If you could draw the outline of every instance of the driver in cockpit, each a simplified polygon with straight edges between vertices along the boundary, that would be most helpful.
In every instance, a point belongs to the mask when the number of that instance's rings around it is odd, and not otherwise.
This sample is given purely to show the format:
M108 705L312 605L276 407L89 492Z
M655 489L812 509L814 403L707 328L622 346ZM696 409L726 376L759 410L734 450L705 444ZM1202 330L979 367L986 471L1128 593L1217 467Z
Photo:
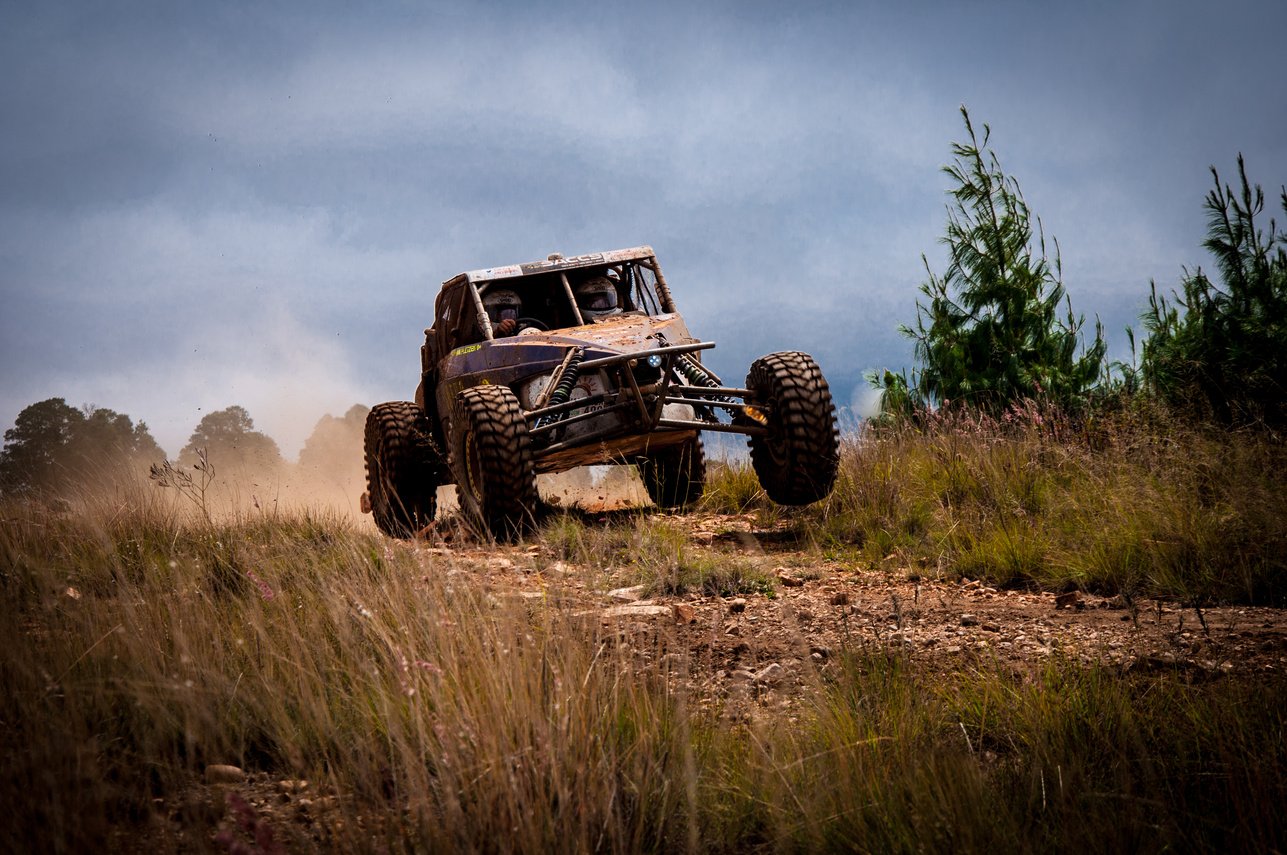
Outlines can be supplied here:
M492 325L493 334L498 337L513 336L518 330L518 320L522 315L522 300L515 291L508 289L489 289L482 301Z

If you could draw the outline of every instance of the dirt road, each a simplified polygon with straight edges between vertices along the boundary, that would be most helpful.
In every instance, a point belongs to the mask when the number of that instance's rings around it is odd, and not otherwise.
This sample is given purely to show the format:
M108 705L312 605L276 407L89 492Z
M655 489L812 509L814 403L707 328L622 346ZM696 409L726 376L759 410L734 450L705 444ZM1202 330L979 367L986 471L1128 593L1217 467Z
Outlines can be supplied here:
M1287 613L1277 609L1221 606L1199 610L1181 603L1018 590L999 590L974 580L942 580L890 558L879 571L825 558L814 551L800 549L778 531L757 529L752 516L697 514L667 518L688 530L693 551L753 564L774 582L770 591L731 597L701 594L656 595L643 585L613 590L600 572L555 558L547 545L487 548L467 542L422 546L429 564L448 556L501 593L522 597L546 596L553 590L570 605L627 634L663 635L677 651L686 650L692 676L724 689L746 683L772 685L785 694L802 687L843 651L898 649L926 668L959 667L961 660L987 661L1029 675L1052 657L1126 669L1177 669L1201 679L1231 673L1287 671Z

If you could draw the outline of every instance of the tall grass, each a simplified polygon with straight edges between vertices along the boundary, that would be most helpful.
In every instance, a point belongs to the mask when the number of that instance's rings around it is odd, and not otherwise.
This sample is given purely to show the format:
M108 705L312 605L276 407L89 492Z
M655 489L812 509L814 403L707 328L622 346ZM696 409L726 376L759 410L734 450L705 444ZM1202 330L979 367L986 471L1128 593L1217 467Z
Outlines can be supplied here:
M224 525L186 525L152 507L102 518L19 516L6 520L4 607L15 619L4 625L5 749L17 759L6 778L5 800L29 807L33 824L10 833L32 832L54 849L78 849L102 837L103 829L149 815L155 798L184 792L208 763L230 763L315 781L350 798L353 812L392 817L380 833L433 848L470 848L491 832L504 834L518 850L535 851L557 848L632 850L659 830L684 794L666 784L680 772L687 742L659 674L636 674L625 650L569 610L493 596L450 561L355 531L342 521L311 516Z
M201 781L206 766L223 762L278 779L301 779L338 801L310 824L269 815L274 841L296 849L484 851L925 851L1281 848L1287 759L1283 724L1287 687L1279 676L1255 683L1232 677L1197 685L1169 673L1141 678L1057 663L1030 683L984 664L927 676L894 653L842 651L824 671L799 663L808 688L798 704L751 703L751 716L727 715L726 696L664 623L643 628L602 622L556 572L544 575L542 598L511 596L462 557L387 540L323 512L253 516L212 523L158 499L156 490L79 503L68 513L11 505L0 508L0 679L0 794L12 817L0 827L0 848L9 851L220 848L215 836L224 809ZM624 566L661 585L684 567L717 568L665 519L620 515L596 527L570 515L545 530L550 554L610 578Z
M851 550L858 559L877 566L886 558L949 576L981 578L1000 585L1032 584L1055 589L1074 587L1107 593L1170 596L1201 605L1213 601L1287 605L1287 445L1265 434L1213 431L1169 422L1159 413L1124 413L1076 424L1058 414L1027 407L1000 419L958 413L941 416L922 426L877 427L845 441L837 487L830 499L795 515L795 524L823 546ZM781 514L763 498L729 501L729 495L744 495L750 466L714 471L705 506L732 513L753 509L773 523Z
M793 851L1100 852L1276 850L1283 836L1275 804L1287 795L1287 784L1275 778L1287 758L1283 737L1285 686L1283 681L1194 686L1172 678L1130 679L1106 670L1053 662L1032 682L989 668L941 674L929 681L897 653L847 657L800 726L782 729L780 721L761 720L742 735L721 734L736 743L720 753L713 773L737 797L721 805L735 814L737 833L758 837L768 848Z

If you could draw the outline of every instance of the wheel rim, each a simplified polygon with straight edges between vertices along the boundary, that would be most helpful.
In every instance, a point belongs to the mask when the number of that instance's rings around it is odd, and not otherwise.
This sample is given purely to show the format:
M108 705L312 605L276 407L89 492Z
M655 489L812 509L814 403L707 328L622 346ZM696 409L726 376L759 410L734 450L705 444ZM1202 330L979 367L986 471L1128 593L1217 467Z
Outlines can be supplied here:
M471 500L480 505L482 500L482 468L475 444L475 434L471 431L465 434L463 453L465 464L465 475L467 480L466 489Z
M783 440L783 432L781 424L775 413L770 422L768 440L765 445L772 461L776 466L784 468L790 464L785 451L785 444Z

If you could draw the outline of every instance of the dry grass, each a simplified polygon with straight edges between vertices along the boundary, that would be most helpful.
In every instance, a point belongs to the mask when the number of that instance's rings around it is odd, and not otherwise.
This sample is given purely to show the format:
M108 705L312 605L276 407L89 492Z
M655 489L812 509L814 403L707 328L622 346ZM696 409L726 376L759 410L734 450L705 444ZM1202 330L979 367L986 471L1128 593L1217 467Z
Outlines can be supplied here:
M100 839L104 829L149 815L155 798L182 793L208 763L232 763L311 780L347 797L354 813L387 818L368 833L438 849L471 846L486 829L503 829L518 849L633 849L657 829L683 796L666 785L684 758L686 741L659 674L636 675L616 644L557 606L557 590L540 606L495 596L447 562L353 530L342 521L311 516L208 525L181 521L177 510L153 505L100 516L11 515L4 530L6 612L18 618L5 625L5 662L5 748L22 759L10 769L4 795L45 820L24 829L73 850Z
M0 795L15 818L0 830L5 851L78 851L105 848L223 848L214 837L221 814L196 797L207 764L230 763L280 779L301 779L339 799L328 819L307 826L268 817L274 842L303 849L544 851L1095 850L1275 850L1285 845L1278 808L1287 796L1286 687L1282 679L1191 684L1180 674L1132 677L1056 663L1035 682L1021 683L986 662L926 679L897 654L842 652L833 668L810 676L807 697L789 708L763 707L749 720L729 717L666 634L622 632L571 606L553 573L540 600L507 596L461 559L391 542L324 513L263 514L209 523L153 488L77 502L71 512L5 505L0 530L1 645ZM608 582L641 582L660 590L726 584L740 572L693 558L681 529L665 517L625 514L595 525L573 515L554 519L540 535L561 559L581 563ZM846 483L828 513L849 514L862 474L890 463L889 453L858 447L845 460ZM870 487L882 513L897 522L920 502L894 482ZM938 474L946 488L968 492L983 459L967 457L958 474ZM940 505L930 505L923 527L904 526L907 543L931 542ZM927 472L955 440L945 436L924 452ZM887 448L917 449L916 438L894 436ZM1017 466L1018 452L1005 451L989 466Z
M1072 587L1127 596L1158 595L1200 605L1217 602L1287 605L1287 446L1262 434L1202 430L1171 423L1157 413L1125 413L1075 425L1059 415L1028 408L1001 420L958 414L941 417L922 427L883 427L846 439L837 489L828 500L794 515L802 536L828 549L851 552L875 567L891 554L900 564L917 563L930 574L984 579L998 585L1033 585L1056 590ZM782 513L761 497L748 497L749 464L715 472L706 507L724 511L758 510L767 524L779 521Z
M537 537L560 559L573 562L599 573L613 586L643 585L646 594L683 594L693 590L726 597L753 593L773 595L774 585L772 578L763 568L741 556L713 555L690 544L687 531L678 521L643 510L598 517L574 512L557 515L543 526Z

